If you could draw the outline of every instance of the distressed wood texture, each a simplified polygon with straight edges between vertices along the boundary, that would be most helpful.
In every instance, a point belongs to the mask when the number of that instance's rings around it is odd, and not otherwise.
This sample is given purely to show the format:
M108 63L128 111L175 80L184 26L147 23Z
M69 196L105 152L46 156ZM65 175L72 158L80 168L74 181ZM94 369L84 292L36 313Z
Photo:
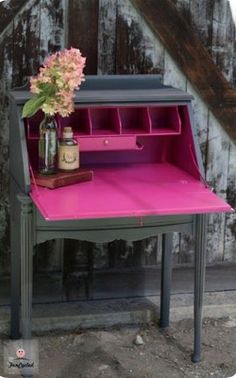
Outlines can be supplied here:
M97 62L98 74L114 74L116 61L115 62L116 40L116 30L117 8L117 0L99 0L99 11L98 34L98 53L99 51Z
M202 41L207 48L213 58L214 61L229 81L233 83L233 75L235 47L235 28L233 19L231 13L229 2L224 0L210 1L196 0L198 1L191 1L191 13L193 16L193 21L197 26L196 30L199 30L199 26L201 25L201 33L199 35Z
M88 74L97 74L97 62L98 50L97 46L98 30L98 10L99 2L96 0L82 0L78 1L69 1L68 18L68 47L77 47L81 50L82 54L87 57L85 73Z
M6 19L8 23L2 30L0 36L0 147L1 151L0 158L0 272L5 272L9 271L9 216L8 161L9 124L8 123L9 104L8 97L10 88L23 85L27 80L29 76L36 73L45 56L49 53L55 51L64 47L64 18L65 0L29 0L27 1L8 1L4 4L1 3L1 17ZM50 265L55 266L59 269L58 262L58 252L49 247Z
M132 74L137 73L156 73L163 74L164 62L164 48L155 37L155 36L150 28L146 27L145 22L142 17L132 6L128 1L122 0L118 2L117 21L117 28L116 59L116 73L128 73Z
M228 0L162 0L158 1L150 0L31 0L25 1L9 0L0 4L0 202L0 272L7 272L9 268L9 243L8 226L9 222L8 177L8 94L11 87L22 85L29 76L37 72L46 55L67 46L78 47L87 58L86 74L139 73L157 73L161 75L164 83L186 90L194 95L194 118L203 157L206 177L215 188L219 195L227 199L235 208L236 184L236 176L235 172L236 158L235 146L232 141L235 135L234 120L236 97L230 86L236 82L235 35L235 27L231 16ZM79 281L78 294L85 297L90 295L94 269L125 268L135 266L155 265L161 262L161 236L130 244L119 240L105 245L66 241L64 260L65 299L75 298L69 288ZM236 238L236 215L212 215L209 220L208 233L208 262L236 260L235 242ZM38 247L39 251L35 260L35 269L40 272L51 271L63 271L62 245L57 242L49 242ZM188 236L176 233L173 237L173 259L175 264L193 263L193 242ZM222 126L228 128L225 133Z
M0 33L1 33L7 28L14 18L21 8L23 6L27 3L27 0L21 0L23 1L15 0L11 0L7 2L1 2L0 5Z
M178 65L181 67L189 81L196 87L201 97L208 105L214 114L231 138L236 142L235 116L236 112L236 93L222 73L217 67L210 56L197 37L190 25L181 15L174 4L169 0L164 0L160 1L150 0L144 2L141 0L132 0L133 4L141 13L156 35L167 48Z

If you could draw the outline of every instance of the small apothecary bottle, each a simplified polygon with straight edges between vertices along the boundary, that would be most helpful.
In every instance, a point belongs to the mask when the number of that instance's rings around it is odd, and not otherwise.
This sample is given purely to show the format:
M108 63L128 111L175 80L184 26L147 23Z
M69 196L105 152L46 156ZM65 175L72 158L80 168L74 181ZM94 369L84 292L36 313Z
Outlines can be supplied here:
M60 141L59 143L58 160L58 167L60 170L67 171L73 171L79 168L79 146L76 140L73 139L73 132L71 127L65 127L63 130L63 137Z

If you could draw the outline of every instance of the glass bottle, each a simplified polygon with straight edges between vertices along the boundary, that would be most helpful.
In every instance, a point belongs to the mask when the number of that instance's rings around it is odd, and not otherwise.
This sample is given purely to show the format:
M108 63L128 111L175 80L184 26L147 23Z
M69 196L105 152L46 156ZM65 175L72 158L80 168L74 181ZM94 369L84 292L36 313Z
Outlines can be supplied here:
M71 127L64 127L63 132L63 137L61 141L59 143L58 164L58 168L61 170L66 171L73 171L79 168L79 146L77 141L73 139L73 132Z
M57 171L57 125L54 117L46 114L44 118L40 124L39 129L39 133L38 156L38 169L40 174L45 175L55 174Z

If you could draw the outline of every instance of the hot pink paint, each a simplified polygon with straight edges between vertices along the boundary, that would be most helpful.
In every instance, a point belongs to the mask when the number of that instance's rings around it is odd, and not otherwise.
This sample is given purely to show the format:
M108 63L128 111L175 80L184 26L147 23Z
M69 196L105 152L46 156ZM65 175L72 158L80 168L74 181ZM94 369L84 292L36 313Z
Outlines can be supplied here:
M85 219L96 218L129 217L138 216L178 214L189 214L219 212L226 212L231 210L230 206L217 196L201 182L179 168L167 163L163 164L153 163L155 164L137 164L120 166L100 167L94 169L94 180L53 190L32 186L32 191L31 196L36 205L47 220Z

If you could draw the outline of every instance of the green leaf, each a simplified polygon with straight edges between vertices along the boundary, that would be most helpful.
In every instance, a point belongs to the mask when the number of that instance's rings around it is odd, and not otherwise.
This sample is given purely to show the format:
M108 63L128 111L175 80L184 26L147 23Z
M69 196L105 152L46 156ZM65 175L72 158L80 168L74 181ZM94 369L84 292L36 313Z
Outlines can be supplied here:
M33 96L31 99L26 102L23 108L22 114L22 118L31 117L37 112L45 101L47 97L38 95L37 96Z
M42 93L43 91L43 93L39 95L42 95L48 96L51 97L49 96L54 96L56 92L56 88L55 85L48 83L40 83L38 86Z

